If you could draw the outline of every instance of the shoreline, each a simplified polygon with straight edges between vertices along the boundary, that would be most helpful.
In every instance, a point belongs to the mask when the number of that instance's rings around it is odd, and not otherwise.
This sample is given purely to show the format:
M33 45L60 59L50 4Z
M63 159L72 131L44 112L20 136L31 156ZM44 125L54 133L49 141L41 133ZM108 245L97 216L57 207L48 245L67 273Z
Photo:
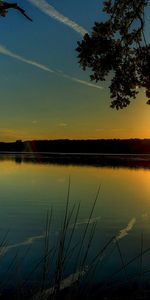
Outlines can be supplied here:
M61 153L55 152L0 152L0 161L6 160L10 160L14 161L19 164L24 163L53 164L70 166L68 165L81 166L106 167L117 168L142 169L150 169L150 154L122 154L94 153L65 153L59 152Z

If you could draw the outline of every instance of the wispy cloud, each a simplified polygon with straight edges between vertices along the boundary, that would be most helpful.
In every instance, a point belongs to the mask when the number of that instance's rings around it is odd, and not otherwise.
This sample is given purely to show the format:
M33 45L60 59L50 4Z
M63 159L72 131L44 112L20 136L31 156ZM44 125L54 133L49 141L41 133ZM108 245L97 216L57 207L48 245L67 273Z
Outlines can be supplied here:
M116 236L115 240L117 240L117 241L123 238L127 235L128 235L129 231L131 231L134 226L136 222L136 219L134 218L132 218L129 222L125 228L121 229L117 236Z
M37 124L38 123L37 120L32 120L32 124Z
M37 7L44 13L50 17L53 18L69 27L83 36L87 33L87 30L85 29L84 28L60 13L52 6L44 0L30 0L28 1Z
M17 140L19 137L19 139L23 139L24 140L29 139L30 136L29 135L27 132L21 129L10 128L4 127L2 128L1 126L0 131L0 140L11 141Z
M143 218L141 219L145 220L143 221L148 220L149 216L147 212L144 212L141 217Z
M49 67L42 64L38 62L31 60L25 58L11 51L4 46L2 45L0 45L0 54L2 54L18 60L24 63L31 65L40 69L46 72L52 73L67 79L75 82L81 84L91 87L95 88L102 89L102 87L98 85L94 84L91 83L83 80L81 80L75 77L73 77L64 73L65 72L53 70L49 68Z
M59 123L59 126L62 127L67 127L67 123Z
M104 131L104 129L98 128L95 130L98 132Z

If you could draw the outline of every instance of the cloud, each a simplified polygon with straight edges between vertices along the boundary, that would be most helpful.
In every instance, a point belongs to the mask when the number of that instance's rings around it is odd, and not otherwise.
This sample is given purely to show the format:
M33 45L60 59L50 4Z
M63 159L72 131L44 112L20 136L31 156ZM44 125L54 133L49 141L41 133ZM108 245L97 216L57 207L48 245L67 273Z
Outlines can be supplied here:
M81 80L75 77L73 77L62 72L63 71L58 71L50 69L49 67L35 61L27 59L11 51L4 46L0 44L0 53L2 54L18 60L22 62L33 66L42 70L46 72L52 73L56 75L70 80L80 84L95 88L102 89L102 87L83 80Z
M127 129L121 128L112 128L111 131L125 131Z
M148 213L144 212L146 213L143 213L141 217L142 217L143 220L148 220L149 216L148 217Z
M17 140L19 139L17 138L22 139L24 140L29 139L29 135L25 131L20 129L21 130L11 128L3 127L4 128L0 128L0 140L11 141Z
M28 1L37 7L44 13L50 17L55 19L60 22L71 28L75 31L83 36L87 33L87 30L85 29L84 28L60 13L52 6L49 4L44 0L30 0Z
M131 231L136 222L136 219L134 218L132 218L129 222L125 228L121 229L117 236L115 238L116 242L117 241L123 238L127 235L128 235L129 231Z
M67 123L60 123L59 126L62 127L67 127Z
M104 129L97 128L96 131L99 132L104 131Z

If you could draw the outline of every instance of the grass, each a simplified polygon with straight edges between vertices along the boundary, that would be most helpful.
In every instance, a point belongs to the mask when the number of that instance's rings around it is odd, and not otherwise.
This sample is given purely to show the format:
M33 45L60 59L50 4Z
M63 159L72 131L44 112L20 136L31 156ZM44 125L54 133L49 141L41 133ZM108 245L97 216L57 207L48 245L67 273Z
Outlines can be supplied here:
M0 283L0 300L10 299L27 300L54 300L63 299L67 300L88 299L92 300L103 299L149 299L150 293L150 287L148 282L143 285L144 277L150 273L150 268L143 269L143 259L144 255L150 252L150 248L144 249L144 238L142 233L141 236L139 253L127 262L124 259L120 243L113 235L91 258L91 251L97 226L97 221L91 222L100 192L100 185L98 188L86 223L81 233L80 240L76 241L75 234L79 218L80 209L81 207L80 203L71 205L70 200L70 178L69 180L64 216L56 243L52 245L51 238L51 234L54 215L53 209L47 212L45 225L44 248L43 254L33 265L30 271L25 278L21 272L26 260L30 254L31 248L31 244L27 247L20 257L17 252L10 262L4 273L3 279ZM93 282L97 270L101 271L102 265L104 269L104 257L107 261L113 254L116 250L122 266L115 270L111 270L111 273L106 280L102 280L98 283ZM3 259L2 252L7 248L8 242L8 231L1 240L0 247L0 259ZM138 272L129 276L128 269L135 262L139 265ZM13 280L12 272L15 272L17 279L13 288L9 288ZM69 265L74 262L71 273L68 273ZM33 277L38 281L33 285ZM120 278L118 281L118 275Z

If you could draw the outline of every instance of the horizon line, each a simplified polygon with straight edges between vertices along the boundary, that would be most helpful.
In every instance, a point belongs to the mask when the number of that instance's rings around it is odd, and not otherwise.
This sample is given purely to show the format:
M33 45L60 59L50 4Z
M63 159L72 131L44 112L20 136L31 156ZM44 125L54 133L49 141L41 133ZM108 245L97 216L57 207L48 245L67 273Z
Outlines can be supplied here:
M44 141L42 142L48 141L46 142L51 141L103 141L101 140L106 141L114 141L119 140L119 141L136 140L150 140L150 136L149 138L139 138L135 137L127 138L117 138L113 137L115 138L75 138L77 139L71 138L64 138L48 139L26 139L28 140L17 139L13 141L0 141L0 145L2 143L10 143L23 142L21 143L30 142L40 142Z

